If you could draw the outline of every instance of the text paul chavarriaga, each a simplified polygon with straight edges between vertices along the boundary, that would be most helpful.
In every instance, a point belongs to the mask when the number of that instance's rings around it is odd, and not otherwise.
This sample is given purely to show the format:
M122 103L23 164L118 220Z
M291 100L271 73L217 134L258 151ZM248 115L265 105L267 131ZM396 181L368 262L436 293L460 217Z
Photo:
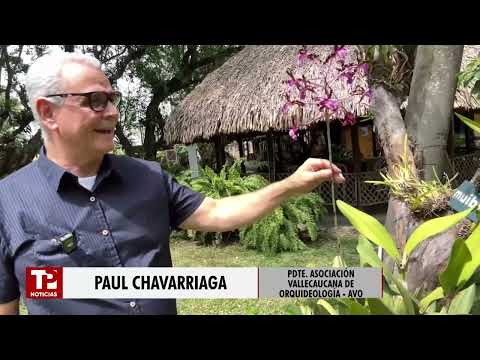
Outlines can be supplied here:
M176 276L150 276L140 275L133 277L131 283L128 283L125 276L95 276L95 290L127 290L131 288L138 290L228 290L224 276L200 276L196 275Z

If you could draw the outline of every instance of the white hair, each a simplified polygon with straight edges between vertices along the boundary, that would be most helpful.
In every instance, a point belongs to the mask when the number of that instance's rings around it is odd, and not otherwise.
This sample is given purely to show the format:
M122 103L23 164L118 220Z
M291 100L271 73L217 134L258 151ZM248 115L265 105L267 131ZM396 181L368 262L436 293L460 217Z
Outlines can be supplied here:
M101 63L94 57L90 55L76 52L67 52L56 50L40 57L29 66L26 78L26 89L28 102L33 114L35 120L41 128L42 136L45 140L47 134L41 123L41 120L37 111L35 103L39 97L60 93L62 90L62 70L64 65L68 63L80 63L92 66L101 70ZM61 105L63 98L57 97L52 97L51 101Z

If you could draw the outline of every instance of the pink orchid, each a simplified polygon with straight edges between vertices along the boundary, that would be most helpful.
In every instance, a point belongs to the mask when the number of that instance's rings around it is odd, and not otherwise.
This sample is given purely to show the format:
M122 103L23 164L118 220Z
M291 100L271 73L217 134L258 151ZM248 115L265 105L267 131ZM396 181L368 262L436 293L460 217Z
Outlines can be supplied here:
M321 109L327 109L332 111L336 111L338 108L338 101L334 99L329 98L325 98L319 102L318 105L320 108Z
M362 70L363 70L364 74L367 75L368 75L368 72L369 68L368 63L363 63L359 65L358 64L358 68Z
M349 112L348 111L345 115L344 120L343 118L342 125L345 126L350 125L354 125L356 121L355 115L353 113Z
M294 127L289 130L289 135L292 139L292 140L296 141L298 138L298 131L299 131L298 127Z
M334 48L335 55L340 59L344 60L346 56L348 51L347 50L345 47L346 46L337 46L337 44Z
M297 64L300 68L301 67L303 66L308 55L307 52L307 50L303 48L299 51Z

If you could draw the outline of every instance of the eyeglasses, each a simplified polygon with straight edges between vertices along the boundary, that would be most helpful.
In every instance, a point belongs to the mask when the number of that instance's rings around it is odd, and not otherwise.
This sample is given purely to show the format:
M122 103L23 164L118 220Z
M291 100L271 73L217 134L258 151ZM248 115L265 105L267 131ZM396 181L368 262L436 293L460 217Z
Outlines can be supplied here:
M45 97L53 97L58 96L62 97L77 96L82 96L87 97L89 106L92 110L96 112L100 112L105 110L107 106L109 100L116 108L121 101L122 95L119 91L115 91L111 93L99 91L83 93L75 93L55 94L49 95Z

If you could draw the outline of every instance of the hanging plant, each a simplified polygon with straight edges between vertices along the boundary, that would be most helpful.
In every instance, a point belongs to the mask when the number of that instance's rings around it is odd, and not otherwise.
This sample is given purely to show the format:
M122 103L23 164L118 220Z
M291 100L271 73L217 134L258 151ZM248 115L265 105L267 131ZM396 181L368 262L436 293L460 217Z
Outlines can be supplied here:
M361 60L357 52L356 57L349 53L350 49L343 45L335 45L323 60L320 55L305 47L301 48L298 53L296 67L287 69L286 73L288 77L284 82L287 88L284 95L285 101L282 110L284 114L297 114L292 116L292 126L288 132L293 141L297 141L299 128L304 128L319 120L326 122L327 132L327 143L330 163L332 163L332 147L330 127L331 121L337 120L344 126L355 124L357 120L356 109L369 107L372 96L372 92L368 85L369 68L367 63ZM334 224L337 228L337 216L336 212L334 182L331 181L331 192L334 215ZM319 113L319 118L305 119L304 113ZM314 78L310 74L316 74Z

